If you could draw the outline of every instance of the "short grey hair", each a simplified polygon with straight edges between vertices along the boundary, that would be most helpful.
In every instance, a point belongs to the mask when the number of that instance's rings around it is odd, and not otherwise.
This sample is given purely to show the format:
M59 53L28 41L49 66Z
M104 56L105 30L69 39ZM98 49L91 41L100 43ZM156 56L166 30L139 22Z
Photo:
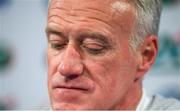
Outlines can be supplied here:
M131 38L130 44L133 49L138 47L143 41L143 39L149 35L154 35L158 36L159 26L160 22L160 18L162 7L162 1L160 0L135 0L134 2L135 8L137 12L137 14L135 22L135 29L133 34Z

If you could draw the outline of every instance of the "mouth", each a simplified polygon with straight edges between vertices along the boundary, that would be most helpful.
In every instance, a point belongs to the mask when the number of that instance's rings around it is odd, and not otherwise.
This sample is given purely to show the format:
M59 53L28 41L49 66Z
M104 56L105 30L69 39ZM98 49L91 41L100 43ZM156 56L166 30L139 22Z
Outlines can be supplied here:
M87 87L74 85L60 85L53 88L58 89L67 90L71 90L84 91L89 91L89 89Z
M69 92L69 93L73 91L74 93L74 91L86 93L92 93L94 91L95 85L91 80L87 79L78 79L71 81L66 82L62 81L59 80L58 82L56 79L53 81L52 80L51 89L54 89L59 92Z
M67 86L69 87L65 86L58 86L54 88L57 89L63 89L72 90L76 90L87 91L89 90L81 87Z

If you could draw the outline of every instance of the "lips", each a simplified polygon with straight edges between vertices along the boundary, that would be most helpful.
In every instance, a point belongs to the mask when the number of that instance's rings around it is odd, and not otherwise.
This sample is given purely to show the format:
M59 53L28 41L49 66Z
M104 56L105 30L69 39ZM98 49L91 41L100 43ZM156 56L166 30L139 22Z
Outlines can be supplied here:
M64 89L75 90L88 91L89 89L90 88L80 85L78 85L77 83L72 85L70 84L63 84L65 85L61 84L60 84L54 87L55 89L59 88L57 89Z
M60 80L56 78L55 77L52 81L52 89L60 89L69 90L67 89L72 90L74 90L87 92L92 91L94 90L94 86L95 86L93 82L91 80L87 79L84 78L84 79L81 78L73 80L67 82L67 81L65 82L64 80Z

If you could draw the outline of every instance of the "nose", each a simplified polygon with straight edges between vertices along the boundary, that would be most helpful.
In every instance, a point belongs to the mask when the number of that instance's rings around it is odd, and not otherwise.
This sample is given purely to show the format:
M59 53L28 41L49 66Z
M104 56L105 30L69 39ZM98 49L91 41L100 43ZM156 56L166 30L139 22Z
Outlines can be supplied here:
M68 45L64 52L62 59L58 67L58 70L61 75L69 78L73 78L78 76L82 74L83 72L83 67L82 60L80 54L72 45Z

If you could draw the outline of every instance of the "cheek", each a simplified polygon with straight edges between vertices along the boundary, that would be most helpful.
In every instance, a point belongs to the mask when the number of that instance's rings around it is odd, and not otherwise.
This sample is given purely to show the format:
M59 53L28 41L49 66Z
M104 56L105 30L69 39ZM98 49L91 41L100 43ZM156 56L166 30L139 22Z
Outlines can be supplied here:
M57 69L61 59L61 56L56 56L54 55L50 52L48 52L48 58L47 56L48 66L48 84L50 87L51 85L50 86L53 77L57 72Z
M104 58L92 60L93 59L87 59L89 60L85 62L87 63L86 65L90 75L92 76L92 78L96 84L99 92L97 93L107 99L107 98L112 99L112 98L122 96L130 85L132 84L135 72L135 70L133 69L135 66L134 60L126 55L117 56L118 54L113 55L115 56L111 56Z
M55 61L53 57L49 56L48 57L48 77L52 75L54 73L57 66L57 62Z
M56 54L56 56L52 50L50 50L49 49L47 58L48 64L48 74L50 75L54 74L60 62L62 57L61 56L60 54Z
M122 52L121 56L116 56L121 54L119 54L119 53L117 54L113 54L110 56L102 58L91 59L87 59L85 63L85 65L87 68L89 72L93 78L93 79L97 79L99 81L105 82L104 81L116 79L120 79L120 80L129 76L132 76L135 71L135 68L136 64L134 59L130 56L127 55L131 55L129 53L123 54Z

